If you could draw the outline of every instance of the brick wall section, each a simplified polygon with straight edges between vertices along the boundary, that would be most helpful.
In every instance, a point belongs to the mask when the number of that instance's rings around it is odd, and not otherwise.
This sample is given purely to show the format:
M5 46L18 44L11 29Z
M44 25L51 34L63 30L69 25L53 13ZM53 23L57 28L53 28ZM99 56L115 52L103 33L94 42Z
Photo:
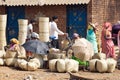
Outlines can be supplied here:
M66 6L62 5L63 6L58 6L54 5L56 6L33 6L24 8L27 10L25 10L26 12L25 11L26 17L26 18L30 20L30 19L34 18L38 21L38 18L42 16L50 17L50 18L55 15L58 16L59 19L58 28L64 32L66 32ZM34 31L38 32L39 29L38 24L38 22L36 26L35 28L34 26Z
M99 24L98 30L99 30L97 34L97 36L99 39L99 44L101 41L100 40L102 39L100 39L101 35L102 26L105 21L108 21L112 23L113 24L115 24L119 19L120 21L120 7L119 9L120 5L120 1L118 0L91 0L89 4L88 5L88 22L94 22L92 23L98 22Z
M5 14L5 7L4 6L0 6L0 14Z

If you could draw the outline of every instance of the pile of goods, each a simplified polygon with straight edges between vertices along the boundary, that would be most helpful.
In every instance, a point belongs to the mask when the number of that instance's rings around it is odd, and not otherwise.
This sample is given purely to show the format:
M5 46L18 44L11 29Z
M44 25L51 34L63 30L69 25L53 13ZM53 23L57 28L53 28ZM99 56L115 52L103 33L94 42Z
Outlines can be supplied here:
M49 67L50 71L54 71L63 72L78 72L79 68L79 63L76 61L72 59L53 59L49 61Z
M9 48L6 52L6 54L4 58L5 64L5 65L10 66L14 66L14 65L18 58L19 59L26 59L26 53L25 49L21 46L18 47L21 49L17 50L9 50Z
M76 40L72 47L74 54L74 56L78 58L82 61L87 61L91 59L94 53L93 47L91 43L85 39L83 38Z
M117 64L116 60L115 60L112 58L110 58L106 59L106 57L104 53L100 53L96 54L92 57L95 58L89 61L89 65L90 71L94 71L103 72L101 73L106 72L112 73L111 72L115 71L116 64Z
M58 50L60 49L51 48L50 50L49 48L48 60L55 59L65 59L66 57L66 52L62 51Z
M25 59L17 59L16 64L15 62L15 67L17 67L23 70L33 71L38 69L39 67L40 69L40 64L39 59L35 58L32 59L28 60L30 61L26 61Z

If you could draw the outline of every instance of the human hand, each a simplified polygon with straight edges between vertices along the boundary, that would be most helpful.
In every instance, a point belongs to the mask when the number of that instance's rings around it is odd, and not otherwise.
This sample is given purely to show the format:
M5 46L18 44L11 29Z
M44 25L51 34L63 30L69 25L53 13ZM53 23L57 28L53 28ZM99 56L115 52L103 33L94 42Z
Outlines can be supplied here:
M68 33L64 33L64 36L68 36Z

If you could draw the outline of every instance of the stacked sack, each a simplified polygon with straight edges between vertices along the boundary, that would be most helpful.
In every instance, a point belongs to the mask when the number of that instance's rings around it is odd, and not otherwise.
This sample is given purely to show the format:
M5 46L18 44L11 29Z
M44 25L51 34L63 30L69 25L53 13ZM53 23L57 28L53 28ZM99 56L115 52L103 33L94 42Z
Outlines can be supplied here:
M31 60L27 61L24 59L17 59L16 64L15 62L15 67L17 67L23 70L33 71L39 68L40 68L40 63L38 58L32 58L34 59L29 59Z
M110 58L106 59L106 55L103 53L99 53L94 55L92 60L89 61L89 65L90 71L94 71L103 72L113 72L115 69L116 65L116 61L112 58Z
M72 59L52 59L54 60L50 60L49 63L49 67L50 71L54 71L63 72L78 72L79 68L79 63L76 61Z
M62 52L58 49L54 48L50 48L52 49L49 49L48 60L55 59L65 59L66 55L66 53Z
M16 61L18 60L16 59L26 59L26 53L25 49L21 46L19 44L19 46L18 50L9 50L9 48L6 52L6 54L4 58L5 64L5 65L10 66L14 66Z
M4 50L0 50L0 66L3 66L4 64L4 58L5 54L6 54Z
M75 42L72 47L74 54L74 56L78 58L82 61L89 61L92 57L94 53L93 47L91 43L87 40L85 38L81 38L77 40L75 40Z

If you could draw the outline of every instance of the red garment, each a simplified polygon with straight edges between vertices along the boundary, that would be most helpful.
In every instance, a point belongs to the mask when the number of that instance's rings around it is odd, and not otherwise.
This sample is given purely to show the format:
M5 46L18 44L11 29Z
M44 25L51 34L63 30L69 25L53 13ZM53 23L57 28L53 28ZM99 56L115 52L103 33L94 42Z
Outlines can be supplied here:
M111 32L112 28L111 24L108 22L106 22L103 26L102 35L101 40L102 38L102 52L106 54L107 58L111 57L114 58L115 58L115 55L114 44L112 40L112 36ZM105 34L108 32L109 32L109 34Z

